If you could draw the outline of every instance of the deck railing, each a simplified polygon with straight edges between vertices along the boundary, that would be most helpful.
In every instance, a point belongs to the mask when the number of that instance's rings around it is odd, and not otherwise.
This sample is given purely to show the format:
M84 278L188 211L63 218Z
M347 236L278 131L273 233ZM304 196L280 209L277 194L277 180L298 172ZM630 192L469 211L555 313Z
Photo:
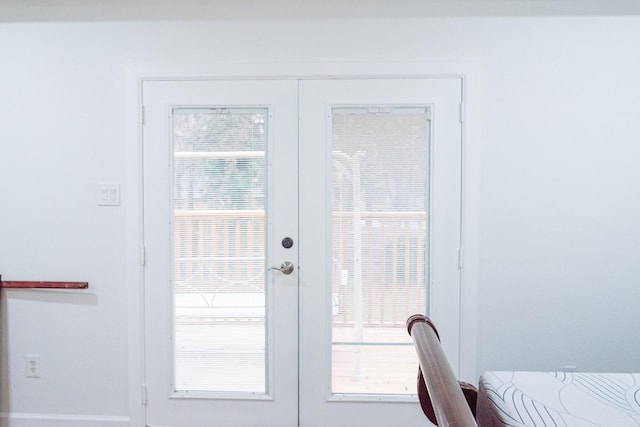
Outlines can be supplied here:
M404 324L408 314L424 311L426 298L426 279L428 272L427 218L424 212L359 212L360 227L354 227L354 213L334 213L332 229L332 290L334 322L349 323L354 322L354 303L362 304L362 320L364 324ZM260 210L213 211L209 210L187 210L174 212L174 281L177 293L204 293L209 294L262 292L264 287L264 234L264 213ZM354 229L359 229L359 235L355 236Z

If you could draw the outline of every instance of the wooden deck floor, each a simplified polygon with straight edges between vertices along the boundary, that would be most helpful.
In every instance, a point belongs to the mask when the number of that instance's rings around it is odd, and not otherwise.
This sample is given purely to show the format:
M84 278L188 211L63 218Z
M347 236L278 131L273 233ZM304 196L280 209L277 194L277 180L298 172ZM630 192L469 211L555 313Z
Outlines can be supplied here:
M265 391L265 364L264 325L257 322L241 322L227 323L218 321L206 322L201 320L197 322L179 322L176 328L176 386L181 390L249 391L259 393ZM415 394L418 360L410 338L403 327L393 327L365 328L362 335L365 342L361 346L355 343L355 330L351 327L333 327L333 341L347 344L334 345L331 353L332 363L331 381L333 394Z

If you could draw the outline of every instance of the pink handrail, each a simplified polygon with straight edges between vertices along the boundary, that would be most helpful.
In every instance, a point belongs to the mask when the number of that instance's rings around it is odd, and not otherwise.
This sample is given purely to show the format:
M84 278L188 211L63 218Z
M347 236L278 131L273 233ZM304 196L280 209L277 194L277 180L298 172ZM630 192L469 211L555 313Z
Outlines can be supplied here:
M3 281L0 274L0 289L84 289L88 288L88 282L53 281Z
M42 281L2 281L0 284L1 289L7 288L36 289L34 288L43 289L84 289L88 288L88 282L64 282Z

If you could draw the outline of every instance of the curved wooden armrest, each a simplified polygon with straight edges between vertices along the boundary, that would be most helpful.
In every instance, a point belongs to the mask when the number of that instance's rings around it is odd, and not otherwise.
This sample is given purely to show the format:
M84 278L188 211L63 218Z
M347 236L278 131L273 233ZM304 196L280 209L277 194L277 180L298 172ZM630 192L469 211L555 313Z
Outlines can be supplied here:
M438 333L432 321L423 315L413 315L407 321L407 329L413 340L419 358L420 366L418 377L418 393L422 409L426 416L435 424L442 427L454 426L459 427L477 427L472 409L475 408L475 399L478 393L473 386L458 382L442 350ZM468 396L464 396L466 387ZM468 403L470 399L472 404Z

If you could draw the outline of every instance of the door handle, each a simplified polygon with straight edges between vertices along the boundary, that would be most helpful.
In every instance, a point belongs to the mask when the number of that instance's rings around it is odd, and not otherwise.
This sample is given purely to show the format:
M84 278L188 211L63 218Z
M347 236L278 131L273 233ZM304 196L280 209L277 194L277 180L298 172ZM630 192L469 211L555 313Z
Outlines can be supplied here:
M287 275L291 274L294 270L294 266L291 262L287 261L286 261L282 263L280 267L272 267L267 269L267 271L276 270L277 270L286 275Z

